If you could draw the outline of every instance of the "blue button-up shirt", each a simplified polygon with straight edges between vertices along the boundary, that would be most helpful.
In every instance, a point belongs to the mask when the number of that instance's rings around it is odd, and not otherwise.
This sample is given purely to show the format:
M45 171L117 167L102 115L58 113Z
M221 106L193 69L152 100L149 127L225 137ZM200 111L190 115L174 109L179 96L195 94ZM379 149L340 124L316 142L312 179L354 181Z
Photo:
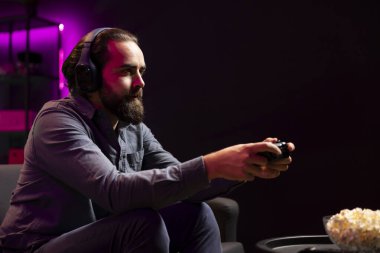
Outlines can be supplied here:
M196 199L209 198L227 190L237 182L215 180L210 184L202 157L181 163L162 147L145 124L132 125L120 122L117 131L114 131L106 113L95 109L90 102L81 97L69 97L60 100L47 102L38 114L29 135L25 148L25 160L16 188L13 193L10 207L0 228L0 246L12 248L25 248L42 243L61 234L97 220L94 206L111 214L115 214L138 208L152 208L157 209L185 199Z

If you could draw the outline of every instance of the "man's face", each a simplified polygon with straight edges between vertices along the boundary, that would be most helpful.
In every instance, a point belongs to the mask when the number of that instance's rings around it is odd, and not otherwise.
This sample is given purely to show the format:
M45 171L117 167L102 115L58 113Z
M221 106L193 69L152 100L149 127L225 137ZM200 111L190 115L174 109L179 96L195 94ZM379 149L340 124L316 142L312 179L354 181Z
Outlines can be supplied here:
M108 61L102 70L103 85L100 91L100 97L104 107L113 114L117 116L121 120L135 124L139 123L143 120L144 110L142 102L142 90L145 84L142 78L142 75L146 68L143 53L136 43L129 41L117 42L112 40L108 42L108 52L109 56Z

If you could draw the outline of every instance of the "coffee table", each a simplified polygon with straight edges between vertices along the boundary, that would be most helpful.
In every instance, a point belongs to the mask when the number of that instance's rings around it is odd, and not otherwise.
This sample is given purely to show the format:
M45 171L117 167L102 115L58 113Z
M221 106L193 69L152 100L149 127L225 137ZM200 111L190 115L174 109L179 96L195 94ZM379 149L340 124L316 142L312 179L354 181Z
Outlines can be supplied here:
M256 247L258 252L265 253L312 253L333 252L337 253L342 251L334 244L333 244L327 235L302 235L298 236L280 237L263 240L256 243Z

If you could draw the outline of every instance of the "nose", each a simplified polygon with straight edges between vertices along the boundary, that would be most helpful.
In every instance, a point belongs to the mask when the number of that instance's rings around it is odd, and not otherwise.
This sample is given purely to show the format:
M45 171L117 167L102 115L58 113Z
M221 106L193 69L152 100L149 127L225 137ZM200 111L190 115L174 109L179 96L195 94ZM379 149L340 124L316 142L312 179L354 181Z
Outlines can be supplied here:
M135 74L132 85L133 85L134 88L140 87L138 88L144 88L145 84L145 83L142 77L141 72L140 74L139 72Z

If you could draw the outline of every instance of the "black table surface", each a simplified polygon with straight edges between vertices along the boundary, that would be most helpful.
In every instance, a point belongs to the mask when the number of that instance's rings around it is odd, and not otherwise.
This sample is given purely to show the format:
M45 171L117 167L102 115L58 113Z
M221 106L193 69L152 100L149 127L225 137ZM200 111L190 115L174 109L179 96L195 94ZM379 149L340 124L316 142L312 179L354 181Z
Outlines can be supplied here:
M333 244L327 235L302 235L298 236L280 237L263 240L256 243L256 247L258 252L265 253L271 252L272 253L312 253L333 252L337 253L342 251L334 244Z

